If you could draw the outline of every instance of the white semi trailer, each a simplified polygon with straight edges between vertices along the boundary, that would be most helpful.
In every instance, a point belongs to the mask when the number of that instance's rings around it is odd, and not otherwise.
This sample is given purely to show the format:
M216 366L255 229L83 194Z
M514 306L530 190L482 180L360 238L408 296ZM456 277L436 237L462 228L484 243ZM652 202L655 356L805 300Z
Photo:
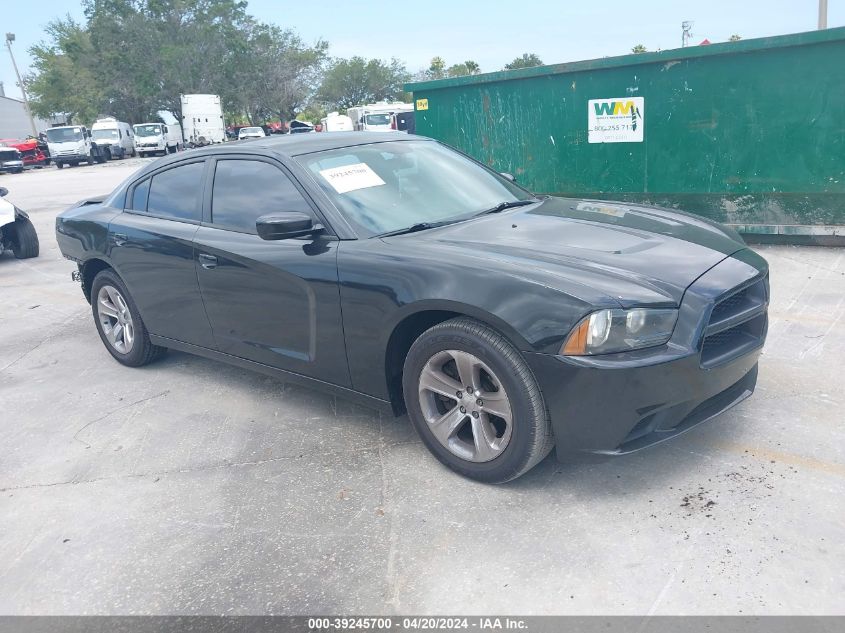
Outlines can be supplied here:
M205 145L213 143L222 143L225 139L225 126L220 98L218 95L204 94L182 94L181 99L182 115L182 126L186 143L194 146Z

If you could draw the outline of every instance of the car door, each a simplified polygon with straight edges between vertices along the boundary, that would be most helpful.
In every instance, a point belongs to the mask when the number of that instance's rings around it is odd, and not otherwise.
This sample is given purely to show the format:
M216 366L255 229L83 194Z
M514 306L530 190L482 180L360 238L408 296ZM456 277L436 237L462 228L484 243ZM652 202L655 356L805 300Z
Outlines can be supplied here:
M201 220L203 191L206 163L201 159L169 166L139 181L128 188L124 211L109 224L109 260L126 284L139 309L147 329L153 334L209 348L214 348L213 334L203 307L194 264L193 239Z
M195 235L197 275L204 303L219 351L342 386L350 386L342 327L337 268L337 239L329 233L301 238L272 241L263 240L256 234L255 221L259 216L274 212L297 211L311 214L316 222L322 222L303 190L280 163L268 158L229 155L214 160L206 193L204 222Z

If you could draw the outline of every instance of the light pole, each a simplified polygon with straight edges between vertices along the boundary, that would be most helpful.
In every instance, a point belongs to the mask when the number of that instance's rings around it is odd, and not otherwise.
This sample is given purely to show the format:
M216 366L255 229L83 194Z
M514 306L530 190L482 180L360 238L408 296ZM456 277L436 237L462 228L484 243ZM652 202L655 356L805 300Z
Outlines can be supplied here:
M28 99L26 94L25 87L20 75L12 50L11 44L15 39L15 33L6 33L6 43L13 65L22 94L25 108L28 116L32 131L32 136L37 137L37 130L35 124L29 105Z
M818 30L827 29L827 18L828 0L819 0L818 19Z

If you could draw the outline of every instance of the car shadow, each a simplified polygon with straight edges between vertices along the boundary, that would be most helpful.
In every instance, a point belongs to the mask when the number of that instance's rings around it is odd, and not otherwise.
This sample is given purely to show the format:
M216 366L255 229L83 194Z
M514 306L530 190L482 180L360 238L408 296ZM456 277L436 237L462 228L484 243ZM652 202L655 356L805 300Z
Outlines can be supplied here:
M517 491L557 490L563 488L577 497L620 496L657 485L671 484L714 458L692 449L711 439L723 439L731 425L736 425L741 421L735 411L729 411L719 417L670 440L627 455L602 457L585 455L573 461L559 462L554 449L544 460L523 476L502 486ZM418 451L429 455L417 436L407 415L396 417L325 392L195 355L171 350L166 356L149 367L150 372L156 368L170 367L187 375L211 378L235 392L254 393L258 385L261 397L272 397L281 393L298 406L307 407L311 418L343 418L343 424L359 426L361 430L376 433L383 429L381 440L389 444L390 439L404 438L400 443L419 443ZM442 465L436 464L446 477L461 477Z

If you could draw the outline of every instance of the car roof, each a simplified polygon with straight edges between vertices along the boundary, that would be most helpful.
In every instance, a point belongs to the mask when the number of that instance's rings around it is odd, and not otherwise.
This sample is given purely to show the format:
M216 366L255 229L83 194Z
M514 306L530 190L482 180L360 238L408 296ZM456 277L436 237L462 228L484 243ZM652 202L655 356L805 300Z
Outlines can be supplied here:
M404 132L347 132L316 132L268 136L261 138L253 138L216 144L174 154L158 159L133 176L133 180L152 171L157 170L169 164L192 158L200 158L211 155L255 153L259 155L273 152L288 158L300 155L329 150L392 141L432 141L432 139L416 135L410 135Z
M390 141L431 140L424 137L412 136L402 132L350 132L315 132L280 135L273 135L257 139L228 143L209 147L202 150L212 154L230 148L234 151L242 151L246 149L267 149L286 156L292 156L341 148Z

